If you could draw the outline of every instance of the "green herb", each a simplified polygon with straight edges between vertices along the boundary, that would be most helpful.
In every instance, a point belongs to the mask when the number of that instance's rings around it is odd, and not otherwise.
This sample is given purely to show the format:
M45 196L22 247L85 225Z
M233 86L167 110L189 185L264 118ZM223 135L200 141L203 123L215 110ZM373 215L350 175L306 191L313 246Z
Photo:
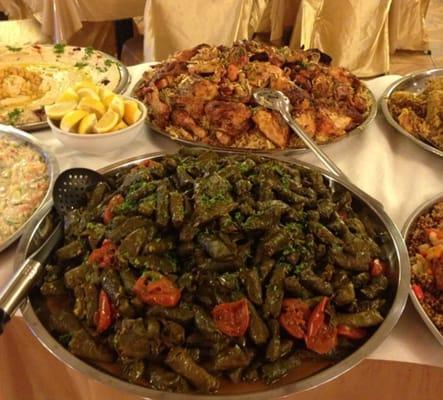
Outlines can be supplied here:
M63 54L65 49L66 45L61 43L58 43L54 45L53 49L55 54Z
M298 275L306 268L306 264L302 262L303 263L298 264L295 268L295 274Z
M14 125L16 125L17 124L19 119L23 112L23 109L21 109L15 108L15 109L7 114L9 124Z
M67 346L72 338L72 334L68 333L59 336L59 342L66 346Z
M117 207L116 212L124 214L129 212L136 211L137 209L138 204L136 200L130 199L132 200L125 200L122 204Z
M85 51L85 57L90 58L94 52L94 48L92 47L86 47L84 53Z
M16 52L21 51L22 49L22 47L16 47L10 46L6 46L6 47L9 51Z
M100 73L104 73L108 71L108 68L96 66L97 71L102 72Z
M88 65L87 63L77 62L74 66L79 69L81 69L87 66Z
M109 68L110 67L116 62L110 59L106 59L104 62L105 66Z

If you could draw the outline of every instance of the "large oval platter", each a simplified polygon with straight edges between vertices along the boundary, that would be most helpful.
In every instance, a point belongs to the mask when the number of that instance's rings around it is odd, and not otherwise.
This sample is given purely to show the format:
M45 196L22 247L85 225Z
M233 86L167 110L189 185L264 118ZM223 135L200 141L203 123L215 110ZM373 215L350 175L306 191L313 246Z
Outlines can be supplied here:
M45 163L46 169L47 189L33 211L29 213L28 217L3 241L0 241L0 252L5 249L18 239L28 224L31 220L51 197L53 184L58 172L58 164L54 155L42 145L39 141L30 135L10 126L0 125L0 141L4 139L18 143L21 146L26 146L39 155L41 160ZM3 174L7 172L4 165L1 169ZM9 190L11 188L8 184L8 187L1 189L5 191ZM0 164L4 162L7 163L7 159L1 159ZM6 177L0 177L0 187L1 185L1 181ZM23 165L18 168L23 169ZM2 203L5 199L0 199Z
M401 126L394 118L389 109L389 102L393 93L400 91L407 91L416 94L421 93L425 88L427 80L438 77L443 77L443 68L438 68L409 74L391 84L384 92L380 101L382 111L387 121L396 131L422 148L443 158L443 151L435 146L418 137L413 135Z
M61 93L77 82L88 80L108 88L117 93L124 93L130 82L130 75L127 69L120 61L113 57L92 48L83 48L57 44L55 45L36 45L24 47L18 47L4 46L0 48L0 123L11 125L24 130L31 131L37 130L47 126L44 106L53 104Z
M255 88L271 88L284 91L297 111L296 121L309 132L318 144L323 145L336 142L362 132L373 120L377 112L377 105L373 94L366 85L345 69L324 64L321 56L316 50L298 51L284 47L280 48L269 46L252 41L235 42L232 47L200 45L177 54L158 64L149 66L143 77L134 87L131 95L145 102L149 110L147 123L152 131L187 146L195 146L217 150L238 152L245 151L264 154L280 155L307 152L302 141L275 113L257 106L251 98ZM231 78L231 66L237 75Z
M51 335L36 312L40 295L38 290L33 292L21 309L27 324L46 349L67 365L81 372L87 376L131 394L153 399L187 400L196 399L210 400L216 398L224 400L262 400L275 399L316 387L341 375L356 365L374 351L390 333L400 317L406 301L409 282L409 262L405 246L399 231L382 209L374 209L366 196L353 194L346 184L323 170L305 163L291 161L292 164L320 172L332 190L350 190L357 210L363 213L374 223L373 227L384 239L381 247L383 255L389 262L389 269L387 275L389 282L387 301L390 306L384 321L364 344L344 359L329 367L290 374L279 383L268 386L261 384L244 384L241 390L225 392L215 396L196 393L187 394L158 391L124 381L101 368L89 364L73 355ZM39 244L44 237L50 233L54 225L55 214L48 206L27 230L20 243L15 262L16 269L23 261ZM147 160L157 160L164 155L157 153L132 158L109 166L101 170L102 174L113 173L123 168L125 170Z
M405 223L402 230L402 234L407 244L409 238L413 231L419 218L430 211L434 205L440 202L443 202L443 193L440 193L429 200L418 206L412 213ZM412 302L418 313L428 328L441 345L443 346L443 335L438 329L431 319L425 311L423 306L410 286L409 293L410 298Z

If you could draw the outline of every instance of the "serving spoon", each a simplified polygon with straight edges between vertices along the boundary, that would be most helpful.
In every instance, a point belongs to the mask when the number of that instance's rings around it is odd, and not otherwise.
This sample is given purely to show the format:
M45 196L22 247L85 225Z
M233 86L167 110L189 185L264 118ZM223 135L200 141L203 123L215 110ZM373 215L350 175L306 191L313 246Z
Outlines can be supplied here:
M383 205L377 200L368 195L368 194L352 183L348 177L343 172L327 155L313 139L308 135L304 131L298 123L292 118L291 111L292 107L288 97L280 91L267 88L257 90L252 94L257 103L263 106L263 107L271 109L280 113L285 121L290 127L302 140L305 144L315 155L332 174L344 181L356 193L366 199L367 199L370 204L377 209L383 209Z
M60 220L52 232L40 247L25 260L0 292L0 335L6 324L12 317L15 312L26 297L31 288L43 271L49 257L55 248L63 240L63 216L71 210L84 206L87 201L87 193L90 188L95 186L100 182L105 181L104 177L95 171L84 168L74 168L65 171L59 175L55 182L52 194L54 207L60 217Z

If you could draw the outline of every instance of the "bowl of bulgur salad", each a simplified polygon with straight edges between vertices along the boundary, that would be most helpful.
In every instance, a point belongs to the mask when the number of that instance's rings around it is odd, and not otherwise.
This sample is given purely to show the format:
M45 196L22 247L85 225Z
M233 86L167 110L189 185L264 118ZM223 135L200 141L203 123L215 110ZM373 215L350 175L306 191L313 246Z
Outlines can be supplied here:
M439 343L443 345L443 193L440 194L418 207L405 224L403 232L408 249L411 265L411 277L410 296L413 303L420 315Z
M31 135L10 126L0 125L0 247L0 251L4 250L18 238L29 221L50 198L53 182L58 171L58 164L53 155L47 150Z

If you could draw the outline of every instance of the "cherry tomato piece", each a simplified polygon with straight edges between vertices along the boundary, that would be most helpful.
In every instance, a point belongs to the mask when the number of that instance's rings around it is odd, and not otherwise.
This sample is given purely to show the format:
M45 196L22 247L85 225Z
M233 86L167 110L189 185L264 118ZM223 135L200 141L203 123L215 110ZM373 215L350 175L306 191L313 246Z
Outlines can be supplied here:
M105 268L109 267L114 264L115 260L115 253L117 249L116 245L109 240L105 238L101 247L93 250L89 256L88 261L89 265L96 264L101 268Z
M99 295L99 303L98 310L95 316L97 328L97 333L101 333L107 330L112 323L113 319L112 305L106 292L102 289Z
M338 325L337 328L337 334L348 338L357 340L366 337L367 333L366 329L360 328L354 328L347 325Z
M124 198L122 195L118 194L114 196L110 199L110 200L104 211L103 216L103 220L104 224L109 224L112 219L114 216L114 212L117 206L123 203L124 202Z
M315 336L306 337L305 339L306 347L311 350L319 354L324 354L328 353L336 347L337 343L337 329L335 326L328 324L323 324Z
M179 289L167 278L163 277L154 281L148 282L148 278L141 276L136 282L133 288L133 290L141 301L150 305L159 305L165 307L175 307L179 302L181 295L180 289Z
M422 301L424 298L424 293L421 287L417 284L412 284L411 287L415 295L419 301Z
M250 317L247 299L241 299L241 300L234 302L220 304L214 307L212 314L217 329L228 336L237 337L244 336L249 326Z
M321 301L316 305L310 316L308 321L307 332L305 339L306 347L320 354L324 354L330 352L337 344L337 328L329 323L325 323L325 310L329 300L329 297L323 297Z
M372 261L370 267L370 273L372 277L376 277L386 273L386 265L381 261L377 258Z
M309 317L310 313L308 304L301 300L297 299L288 298L283 300L282 305L282 311L279 317L279 323L289 334L295 338L299 339L303 339L305 335L307 327L307 321Z

